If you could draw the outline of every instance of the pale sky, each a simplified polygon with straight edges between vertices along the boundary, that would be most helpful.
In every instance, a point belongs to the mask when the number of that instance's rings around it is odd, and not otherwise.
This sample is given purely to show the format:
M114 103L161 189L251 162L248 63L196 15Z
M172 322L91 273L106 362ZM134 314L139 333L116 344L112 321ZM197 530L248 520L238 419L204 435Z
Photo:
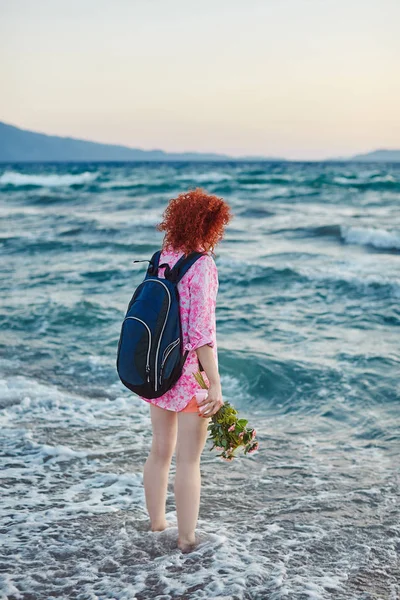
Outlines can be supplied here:
M212 151L235 155L269 155L300 159L314 159L349 155L378 148L400 148L400 0L0 0L0 120L31 130L147 149L161 148L168 151Z

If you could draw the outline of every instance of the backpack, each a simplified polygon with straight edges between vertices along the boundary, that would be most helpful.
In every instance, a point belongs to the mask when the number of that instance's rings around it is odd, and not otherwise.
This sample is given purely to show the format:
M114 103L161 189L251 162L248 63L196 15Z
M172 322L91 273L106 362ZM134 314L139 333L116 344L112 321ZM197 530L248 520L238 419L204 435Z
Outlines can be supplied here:
M144 279L135 290L122 323L118 345L116 365L120 380L129 389L140 396L149 399L160 397L174 385L180 376L189 351L182 352L183 343L177 284L188 270L205 252L191 252L186 258L183 254L171 269L167 263L159 264L161 249L153 254ZM158 267L165 267L164 278L158 277Z

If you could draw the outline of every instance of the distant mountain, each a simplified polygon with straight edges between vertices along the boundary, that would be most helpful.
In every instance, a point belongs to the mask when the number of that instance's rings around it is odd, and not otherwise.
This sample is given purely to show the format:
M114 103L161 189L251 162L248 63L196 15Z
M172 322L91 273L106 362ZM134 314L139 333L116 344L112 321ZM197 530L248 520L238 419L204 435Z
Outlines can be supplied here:
M400 150L391 150L382 149L373 151L366 153L353 156L349 160L353 161L368 162L400 162Z
M180 153L168 152L159 149L151 150L145 150L118 145L106 144L66 137L48 135L18 128L0 121L0 163L15 162L89 162L136 161L244 161L269 161L282 162L287 160L279 157L249 156L233 157L225 154L193 152L184 152ZM363 154L359 154L351 157L332 158L331 161L388 162L400 162L400 150L389 150L381 149Z
M285 159L273 158L250 157L236 158L224 154L195 152L169 153L162 150L144 150L116 145L104 144L67 137L52 136L25 130L0 122L0 162L83 162L134 161L226 161L249 160L273 160L280 161Z

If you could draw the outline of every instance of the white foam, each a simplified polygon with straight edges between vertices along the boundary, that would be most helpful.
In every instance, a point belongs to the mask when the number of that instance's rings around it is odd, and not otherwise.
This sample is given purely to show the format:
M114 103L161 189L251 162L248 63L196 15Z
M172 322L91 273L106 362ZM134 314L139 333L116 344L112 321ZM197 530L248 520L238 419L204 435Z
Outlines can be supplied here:
M384 229L356 227L349 227L341 226L341 235L345 242L360 245L370 245L377 248L388 249L400 249L400 234L396 232L392 232Z
M282 527L275 523L268 525L265 526L265 532L269 534L271 534L279 532L281 529L282 531ZM272 479L271 481L273 481Z
M50 463L52 462L69 460L71 458L78 458L87 457L88 453L85 451L78 451L71 448L65 445L59 444L55 446L52 446L48 444L39 444L33 443L33 447L40 448L41 453L43 458L51 457L46 461Z
M367 171L365 172L360 172L358 177L337 176L332 179L337 184L349 186L354 185L365 185L379 183L396 183L397 180L391 174L381 175L377 173Z
M22 186L29 185L41 187L54 187L69 186L79 184L89 183L97 178L98 173L86 172L79 174L63 174L65 175L53 174L42 175L36 174L28 174L11 171L7 171L0 176L0 185L7 185Z
M0 583L0 600L6 600L12 596L18 599L22 599L23 595L14 584L12 580L12 576L8 573L4 573L1 578Z
M0 427L5 428L16 419L23 418L28 412L31 418L39 417L42 422L47 421L54 424L81 426L90 426L104 424L123 424L134 408L136 422L146 425L149 418L148 409L144 402L138 398L127 396L112 398L90 398L62 390L56 386L45 384L24 376L14 376L7 378L0 378Z
M232 176L228 175L228 174L211 171L212 172L202 173L187 174L176 177L177 180L184 181L195 181L201 183L201 182L218 183L224 181L231 180Z

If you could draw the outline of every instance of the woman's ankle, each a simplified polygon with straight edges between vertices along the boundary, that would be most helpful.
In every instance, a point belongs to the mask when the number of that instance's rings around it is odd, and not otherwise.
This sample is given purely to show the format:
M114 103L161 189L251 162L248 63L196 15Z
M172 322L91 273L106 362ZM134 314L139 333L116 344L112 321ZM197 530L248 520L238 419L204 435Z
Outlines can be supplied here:
M167 521L163 521L163 522L152 524L150 525L151 531L155 532L156 531L162 531L167 528L169 524L168 523Z
M195 550L198 544L198 540L197 540L194 535L193 540L191 537L182 539L183 538L178 537L177 545L179 549L180 549L182 553L189 553Z
M179 535L178 533L178 543L187 545L195 543L196 539L194 532L192 535Z

